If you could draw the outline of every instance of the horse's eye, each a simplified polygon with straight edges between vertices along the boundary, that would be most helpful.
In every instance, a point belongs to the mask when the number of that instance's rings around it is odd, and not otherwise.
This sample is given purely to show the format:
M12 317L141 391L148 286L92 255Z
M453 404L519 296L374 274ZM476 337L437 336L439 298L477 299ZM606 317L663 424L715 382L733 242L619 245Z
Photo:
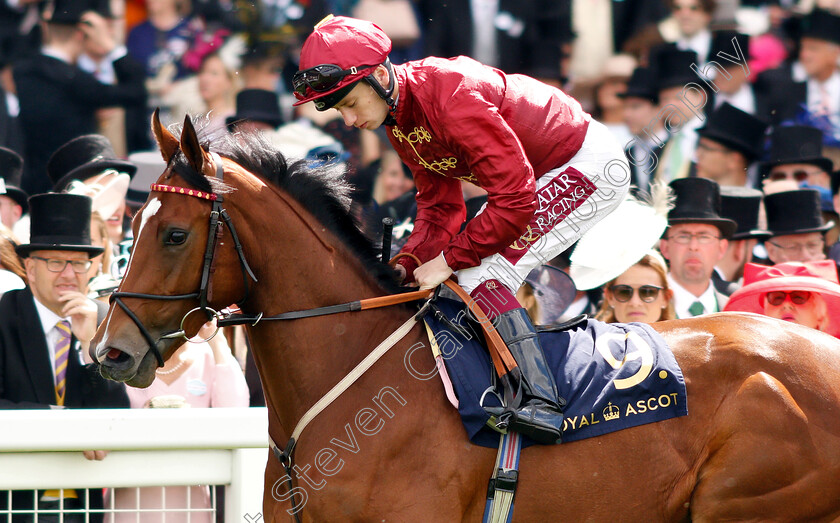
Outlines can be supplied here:
M178 245L182 244L186 241L188 234L186 231L180 230L171 230L167 235L165 241L165 245Z

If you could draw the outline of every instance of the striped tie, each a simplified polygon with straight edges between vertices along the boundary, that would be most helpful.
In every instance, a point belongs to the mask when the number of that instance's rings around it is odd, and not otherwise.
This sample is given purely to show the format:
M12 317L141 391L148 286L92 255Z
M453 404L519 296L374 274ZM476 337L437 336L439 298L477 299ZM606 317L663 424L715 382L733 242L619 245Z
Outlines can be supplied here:
M55 386L57 405L64 406L66 387L66 374L71 338L70 322L62 320L56 324L56 328L59 334L59 338L55 347Z

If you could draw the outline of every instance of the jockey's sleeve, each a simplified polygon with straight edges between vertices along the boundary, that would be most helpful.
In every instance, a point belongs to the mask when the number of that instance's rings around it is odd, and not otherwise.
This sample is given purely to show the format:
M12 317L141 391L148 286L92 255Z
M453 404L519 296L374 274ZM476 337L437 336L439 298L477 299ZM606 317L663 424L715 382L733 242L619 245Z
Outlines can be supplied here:
M401 252L415 254L423 263L437 257L459 230L466 217L466 209L459 180L430 173L423 168L414 170L415 182L418 191L416 195L417 212L413 231ZM401 258L398 263L406 269L406 283L414 281L413 272L418 266L411 258Z
M457 270L477 266L481 259L500 252L520 237L536 210L536 184L532 166L518 137L504 119L495 105L482 97L457 95L446 105L457 116L448 120L442 131L445 142L458 156L466 161L479 186L488 192L488 203L484 211L471 220L463 231L455 236L443 251L450 268Z

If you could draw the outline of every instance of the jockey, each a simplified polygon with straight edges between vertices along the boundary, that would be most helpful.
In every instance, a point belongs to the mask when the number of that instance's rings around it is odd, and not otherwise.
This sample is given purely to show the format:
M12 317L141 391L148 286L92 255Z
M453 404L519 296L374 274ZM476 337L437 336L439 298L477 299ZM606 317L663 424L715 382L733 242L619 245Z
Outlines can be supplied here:
M423 262L419 267L410 258L399 259L397 267L405 282L416 282L422 288L434 288L456 272L459 282L491 320L515 358L523 376L523 402L500 413L501 423L542 443L560 442L565 401L559 395L532 322L513 296L531 270L565 251L588 229L622 202L628 190L630 171L621 148L604 125L592 120L577 101L555 88L526 76L507 74L466 57L446 59L432 57L399 65L390 64L391 40L374 23L346 17L326 17L304 42L293 86L298 105L312 100L319 111L336 108L349 126L372 130L384 125L390 141L404 163L411 168L418 191L416 225L402 252L413 254ZM459 233L466 216L461 181L477 185L488 192L487 206Z

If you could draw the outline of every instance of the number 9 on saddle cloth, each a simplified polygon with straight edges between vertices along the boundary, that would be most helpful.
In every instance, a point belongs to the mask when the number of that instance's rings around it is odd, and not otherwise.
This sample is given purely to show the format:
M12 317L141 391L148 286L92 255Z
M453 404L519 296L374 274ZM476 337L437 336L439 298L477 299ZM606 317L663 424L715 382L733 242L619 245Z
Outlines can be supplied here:
M563 424L563 442L580 440L639 425L687 415L686 390L682 372L671 351L658 333L645 324L607 324L587 318L566 330L551 330L540 333L540 340L549 366L554 375L559 395L567 400ZM498 433L493 428L493 419L484 407L501 407L501 391L497 390L494 368L482 341L467 324L464 303L440 297L433 304L434 314L427 314L424 319L433 338L429 342L437 349L436 360L445 362L445 373L440 374L443 381L450 380L458 401L458 409L470 440L476 444L493 448L498 446ZM524 446L535 443L525 438Z

